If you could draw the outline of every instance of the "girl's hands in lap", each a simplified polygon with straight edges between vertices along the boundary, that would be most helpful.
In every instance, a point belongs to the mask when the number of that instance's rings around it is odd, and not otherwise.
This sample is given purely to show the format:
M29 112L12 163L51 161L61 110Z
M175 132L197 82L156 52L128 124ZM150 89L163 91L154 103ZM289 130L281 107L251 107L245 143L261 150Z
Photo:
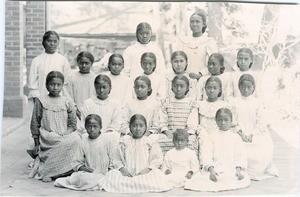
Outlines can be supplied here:
M132 177L133 177L128 171L128 170L123 167L122 168L121 167L119 171L122 173L123 176Z

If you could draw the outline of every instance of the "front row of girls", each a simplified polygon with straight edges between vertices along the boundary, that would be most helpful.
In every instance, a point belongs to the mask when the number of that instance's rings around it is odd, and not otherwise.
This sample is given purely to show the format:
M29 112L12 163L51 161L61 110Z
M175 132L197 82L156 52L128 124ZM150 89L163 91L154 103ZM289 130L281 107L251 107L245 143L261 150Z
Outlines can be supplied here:
M241 75L238 83L241 97L236 99L231 106L219 99L222 94L222 82L218 77L212 76L205 82L205 90L208 98L203 101L195 102L188 96L189 88L189 79L183 75L176 75L172 81L172 90L175 96L163 100L160 106L158 103L158 115L155 107L147 109L146 105L141 107L138 102L143 103L151 94L152 90L149 78L142 76L135 79L134 87L137 97L136 104L127 104L128 113L126 117L120 103L116 100L109 97L112 87L111 79L106 75L98 75L94 81L96 95L84 101L81 113L81 118L88 135L76 132L76 108L73 101L69 98L60 95L64 82L64 77L60 72L52 71L46 76L46 88L50 94L37 98L34 106L31 124L31 129L35 144L35 162L30 176L47 181L70 174L74 168L72 164L73 155L85 156L84 162L90 162L85 167L77 166L76 170L84 169L84 171L104 174L108 171L106 178L101 179L101 187L107 191L120 192L164 191L170 189L172 184L160 178L163 174L156 170L160 165L163 158L161 155L178 154L168 152L181 146L176 144L178 130L185 130L184 139L187 147L194 154L198 154L198 161L201 167L200 174L205 177L205 170L210 172L207 186L200 187L201 183L195 185L186 183L186 189L216 191L223 190L221 186L215 190L209 186L212 181L228 180L227 171L229 167L235 166L238 183L234 187L224 186L225 190L238 188L246 186L241 180L247 181L246 171L254 181L278 175L276 169L272 163L273 144L263 119L263 109L260 101L252 95L256 86L254 78L248 74ZM224 145L228 149L234 149L232 140L239 139L243 141L247 151L242 151L241 155L247 158L247 166L243 163L233 163L238 159L227 156L222 165L216 155L212 155L212 159L208 159L209 154L217 154L221 152L224 157L223 145L214 143L213 141L224 142L230 140L230 146ZM105 161L104 156L99 160L94 154L102 155L93 150L99 143L106 148L99 148L99 151L108 151L104 153L110 161L101 167L99 163ZM186 179L201 180L192 166L185 175ZM224 113L216 112L221 108L226 108L230 110L225 111L229 117L223 118L222 124L218 123L216 115ZM109 136L104 139L106 145L98 142L93 145L93 139L98 137L101 129L101 136ZM116 147L116 142L121 144L118 158L113 155L118 155L109 151ZM99 180L99 175L88 179L86 187L93 184L92 180ZM227 131L223 127L228 120L231 126ZM72 175L73 179L80 178L90 175ZM231 135L239 137L225 137L224 130ZM177 173L166 169L164 174ZM85 150L75 154L78 147ZM224 135L224 140L216 139ZM146 179L140 175L150 175ZM95 114L102 118L95 118L96 116L89 114ZM132 186L127 182L132 179ZM120 179L125 175L128 179ZM231 109L234 115L229 115ZM138 113L146 114L133 116ZM116 169L111 172L107 169ZM179 183L172 183L179 186ZM235 153L231 155L240 155ZM240 172L243 169L245 173ZM135 105L140 107L134 108Z

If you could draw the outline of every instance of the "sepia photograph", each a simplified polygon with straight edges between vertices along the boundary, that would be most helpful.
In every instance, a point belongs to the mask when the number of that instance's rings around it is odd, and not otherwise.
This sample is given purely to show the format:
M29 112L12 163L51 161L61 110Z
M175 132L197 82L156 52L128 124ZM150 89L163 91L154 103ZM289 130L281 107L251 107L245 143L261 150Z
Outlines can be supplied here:
M6 0L1 3L2 18L1 31L0 107L0 160L0 196L7 196L198 196L299 196L300 70L300 5L298 1L259 1L87 1L18 1Z

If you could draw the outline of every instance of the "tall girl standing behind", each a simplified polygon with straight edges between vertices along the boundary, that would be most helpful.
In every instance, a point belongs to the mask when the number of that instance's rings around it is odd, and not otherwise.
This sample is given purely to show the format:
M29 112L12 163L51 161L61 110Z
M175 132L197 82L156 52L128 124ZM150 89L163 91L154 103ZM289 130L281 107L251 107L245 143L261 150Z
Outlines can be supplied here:
M110 78L106 75L101 75L101 74L96 77L94 81L94 85L97 96L95 96L84 101L84 103L82 109L82 125L84 125L84 121L87 115L91 114L95 114L99 115L102 119L103 132L105 132L114 131L119 132L121 125L123 121L122 116L122 108L120 102L114 99L109 97L110 92L112 87Z
M172 90L175 96L167 98L163 100L160 112L160 126L161 132L159 136L159 142L163 152L164 153L175 147L172 141L173 137L173 133L174 133L176 129L187 129L189 134L188 148L194 149L196 141L196 130L198 121L197 110L192 107L193 102L195 101L194 98L188 97L186 96L189 90L189 79L185 76L180 74L174 77L172 81ZM197 122L189 127L188 128L188 119L192 122Z
M31 64L29 78L28 87L30 90L28 97L33 98L40 96L44 96L48 94L48 92L45 86L46 78L47 74L54 70L61 72L66 78L70 74L71 70L70 64L66 58L62 55L57 52L57 49L59 45L59 40L60 38L56 31L47 31L43 36L42 44L45 50L42 54L34 58ZM62 95L67 94L63 88Z
M256 180L260 180L272 177L277 176L278 173L272 162L273 152L273 142L268 130L266 123L264 108L261 100L253 96L254 91L256 86L254 78L250 74L245 74L240 77L239 82L239 88L241 96L232 100L234 112L239 125L241 129L237 132L244 142L247 151L248 159L248 172L251 179Z
M108 68L110 72L103 73L106 74L111 80L113 89L112 87L110 94L110 97L115 99L121 102L122 106L123 107L128 99L130 99L131 93L129 90L129 77L123 72L124 66L124 60L122 56L122 55L115 53L110 56L108 62Z
M156 56L154 53L150 52L147 52L142 54L140 61L141 69L142 67L143 71L139 76L141 75L146 76L151 80L152 84L152 92L151 97L152 97L160 101L161 100L165 98L166 98L166 88L167 90L166 84L166 80L164 76L159 73L156 72L156 67L157 61Z
M182 51L175 51L171 56L172 72L170 69L168 72L166 76L167 82L167 95L168 97L172 97L175 95L174 94L171 87L172 87L172 81L175 76L179 74L185 75L189 80L190 83L189 90L187 97L188 96L196 97L196 88L197 80L192 78L190 78L189 73L186 72L188 65L188 59L186 53Z
M166 73L165 62L163 54L161 50L155 43L151 41L152 34L152 30L151 25L145 22L141 22L137 26L136 32L137 42L130 46L126 48L123 54L124 59L125 61L124 65L126 65L124 69L128 76L133 77L139 76L139 75L142 71L140 65L140 58L142 54L146 52L150 52L154 53L157 58L157 72L163 75Z
M132 136L127 135L121 138L118 148L118 152L113 163L116 169L108 172L103 180L98 183L105 191L117 193L131 193L154 192L160 192L170 190L171 186L167 182L163 173L158 169L161 165L163 161L162 151L154 138L145 136L147 129L147 122L144 116L139 114L135 114L130 119L130 129Z
M216 112L215 117L216 124L218 125L217 129L212 135L205 139L202 147L203 157L203 170L199 173L194 176L186 183L185 188L186 189L201 191L208 191L215 192L229 190L234 190L247 187L250 185L250 181L249 177L246 172L247 164L247 158L242 141L240 138L231 131L232 117L231 111L227 108L221 108Z
M229 74L224 72L225 70L224 61L224 57L219 53L214 53L209 56L209 57L207 65L207 68L209 72L209 75L204 76L198 81L197 88L197 100L206 100L207 98L207 96L205 92L205 84L207 79L211 76L215 76L219 78L222 82L222 90L223 94L221 95L220 99L224 100L226 96L225 95L227 91L227 89L228 83L230 79L230 75Z
M149 78L145 76L140 76L135 79L134 84L134 90L136 94L136 98L131 100L127 103L126 104L123 111L124 113L124 123L125 123L122 127L122 132L126 134L130 133L129 128L129 123L130 117L131 117L135 114L142 114L147 120L147 132L144 134L147 136L153 133L158 133L159 125L159 118L158 114L160 107L160 103L156 99L149 97L152 93L152 89L151 82Z
M251 69L254 62L254 56L252 50L249 48L240 48L237 54L237 64L238 70L234 71L231 75L231 79L228 85L228 88L227 95L228 93L227 100L229 100L233 98L241 96L240 94L238 81L240 77L244 74L249 74L253 76L255 76L256 81L259 81L260 76L259 78L260 73L259 72L255 72ZM260 91L260 87L257 87L254 93L254 96L259 96L261 92Z
M43 179L43 181L48 182L55 178L72 173L72 165L71 165L73 157L79 145L80 138L76 130L76 109L69 97L60 96L64 82L64 76L59 71L51 71L46 78L46 87L49 92L49 94L45 96L37 97L34 105L30 127L36 150L38 154L35 160L33 169L30 174L30 177L34 177L38 179Z
M69 85L69 89L68 90L71 97L74 100L77 107L77 111L76 113L80 121L82 109L83 103L86 99L90 98L96 95L96 92L94 86L94 81L96 77L95 73L90 72L90 70L94 62L94 58L92 54L90 52L84 51L80 53L79 53L76 60L79 68L79 72L75 72L69 76L68 81Z
M217 130L217 125L215 121L215 115L218 109L226 107L227 108L231 108L229 104L219 98L222 96L222 83L221 81L218 77L212 76L207 79L204 87L206 93L207 99L206 99L202 101L196 101L193 105L197 108L199 120L197 121L189 121L188 123L189 127L193 127L191 128L197 127L197 132L199 139L198 138L199 146L199 155L200 165L202 165L202 157L203 155L201 151L202 149L203 140L206 138L216 130Z

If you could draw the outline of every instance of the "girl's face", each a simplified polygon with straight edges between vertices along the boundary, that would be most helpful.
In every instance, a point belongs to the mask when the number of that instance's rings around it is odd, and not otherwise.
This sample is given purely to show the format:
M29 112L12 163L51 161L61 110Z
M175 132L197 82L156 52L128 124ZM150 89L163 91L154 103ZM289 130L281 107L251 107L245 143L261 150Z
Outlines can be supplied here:
M219 75L221 74L221 67L222 67L219 61L214 57L210 57L208 61L208 69L212 76Z
M147 28L141 28L143 29L139 29L137 33L137 37L138 41L142 44L146 44L150 42L152 34L151 30Z
M242 95L242 96L247 97L253 94L254 90L254 86L253 86L252 82L248 81L242 81L239 86L239 89Z
M147 98L148 97L149 87L145 81L141 80L137 80L134 85L134 89L138 99L141 100L143 100Z
M188 143L188 138L187 140L186 136L182 135L179 135L175 138L173 138L173 143L175 147L177 150L181 150L185 148L186 147Z
M96 85L94 86L96 91L97 96L100 100L104 100L108 98L109 92L110 94L111 89L110 84L105 81L101 80L98 84L94 84Z
M219 94L221 91L220 85L215 81L211 81L210 83L209 81L205 87L205 90L208 97L208 99L212 100L216 100L217 99Z
M187 62L185 58L182 56L174 56L176 57L172 60L171 64L172 62L172 66L176 74L183 74L185 71L187 66Z
M178 80L180 79L176 80L173 84L172 82L172 91L174 92L175 96L175 98L180 99L181 99L185 98L186 94L187 90L188 92L188 87L187 83L183 80Z
M114 75L119 75L123 69L124 68L124 64L123 60L119 57L114 57L109 65L111 73Z
M225 131L227 131L231 126L231 120L232 122L230 115L226 113L221 113L217 116L216 121L216 122L220 130Z
M60 93L61 92L63 87L63 83L62 79L58 78L53 78L52 80L47 83L47 89L49 92L49 96L54 97L58 97Z
M193 33L202 33L202 30L204 26L203 20L201 16L194 14L196 15L192 15L190 19L190 28Z
M59 44L59 40L57 36L51 34L43 43L43 45L45 49L46 53L52 54L55 53L57 48Z
M144 74L149 75L151 75L153 73L156 66L155 61L152 59L154 58L146 57L142 59L141 64L143 71L144 69Z
M79 59L77 63L78 63L78 68L79 66L80 73L86 74L89 73L93 63L91 62L89 58L85 57L83 57Z
M144 121L140 119L137 119L133 121L130 125L130 130L134 139L139 139L143 136L146 131L146 125Z
M91 119L85 126L85 127L87 131L87 133L90 139L96 139L101 133L101 128L102 128L99 123L99 122L94 119Z
M251 57L249 53L241 52L239 54L238 52L237 60L238 66L241 71L246 71L250 69L250 65L252 62L252 61Z

